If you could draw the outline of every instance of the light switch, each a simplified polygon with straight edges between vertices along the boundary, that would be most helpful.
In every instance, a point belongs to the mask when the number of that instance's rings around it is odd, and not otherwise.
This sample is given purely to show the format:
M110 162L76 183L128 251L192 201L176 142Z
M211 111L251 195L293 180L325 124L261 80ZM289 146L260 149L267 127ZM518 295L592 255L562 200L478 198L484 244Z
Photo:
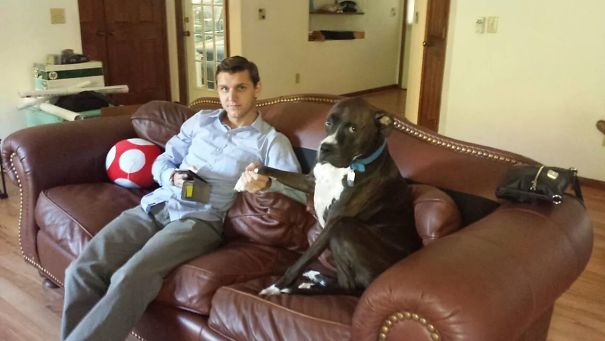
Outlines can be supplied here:
M487 33L497 33L498 27L498 17L493 16L491 17L487 17Z
M65 9L63 8L50 8L51 24L64 24L66 23L65 14Z
M485 32L485 26L486 18L484 17L478 17L475 22L475 33L482 34Z

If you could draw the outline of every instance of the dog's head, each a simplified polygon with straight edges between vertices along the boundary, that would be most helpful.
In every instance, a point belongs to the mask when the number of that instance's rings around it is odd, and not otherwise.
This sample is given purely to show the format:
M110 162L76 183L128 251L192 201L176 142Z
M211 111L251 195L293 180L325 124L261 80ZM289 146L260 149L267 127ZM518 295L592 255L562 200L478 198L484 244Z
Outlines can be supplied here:
M359 97L338 101L329 112L325 124L327 137L321 142L318 155L318 163L329 163L338 168L348 167L354 160L367 157L380 147L393 126L393 117L384 111L372 106Z

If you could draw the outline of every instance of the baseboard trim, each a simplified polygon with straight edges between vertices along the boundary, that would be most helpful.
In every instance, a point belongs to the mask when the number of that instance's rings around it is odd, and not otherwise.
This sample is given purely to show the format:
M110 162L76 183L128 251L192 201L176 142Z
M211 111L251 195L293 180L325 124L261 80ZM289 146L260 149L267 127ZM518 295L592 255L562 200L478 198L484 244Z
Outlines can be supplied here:
M354 92L343 94L340 96L350 97L354 97L363 95L376 92L397 88L400 87L396 84L391 84L393 85L389 85L381 87Z

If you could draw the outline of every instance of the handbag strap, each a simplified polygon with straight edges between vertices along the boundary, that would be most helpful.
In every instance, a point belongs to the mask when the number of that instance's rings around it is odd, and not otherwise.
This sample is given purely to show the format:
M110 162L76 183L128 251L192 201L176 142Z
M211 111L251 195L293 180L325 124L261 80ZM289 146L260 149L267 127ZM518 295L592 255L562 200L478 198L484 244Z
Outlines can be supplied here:
M572 183L573 189L578 200L584 205L584 201L579 181L577 174L577 169L573 168L569 168L572 174Z
M537 187L538 179L540 174L544 168L544 165L542 165L539 169L534 178L531 182L530 191L534 191L534 193L537 189Z

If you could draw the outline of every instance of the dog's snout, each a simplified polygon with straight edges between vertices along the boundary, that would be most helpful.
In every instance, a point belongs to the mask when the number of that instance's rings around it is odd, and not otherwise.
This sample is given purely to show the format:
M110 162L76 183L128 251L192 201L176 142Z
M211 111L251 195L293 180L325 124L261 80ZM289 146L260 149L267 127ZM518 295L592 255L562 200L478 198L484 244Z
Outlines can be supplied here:
M335 145L327 143L322 143L320 146L320 152L323 153L327 153L332 151Z

